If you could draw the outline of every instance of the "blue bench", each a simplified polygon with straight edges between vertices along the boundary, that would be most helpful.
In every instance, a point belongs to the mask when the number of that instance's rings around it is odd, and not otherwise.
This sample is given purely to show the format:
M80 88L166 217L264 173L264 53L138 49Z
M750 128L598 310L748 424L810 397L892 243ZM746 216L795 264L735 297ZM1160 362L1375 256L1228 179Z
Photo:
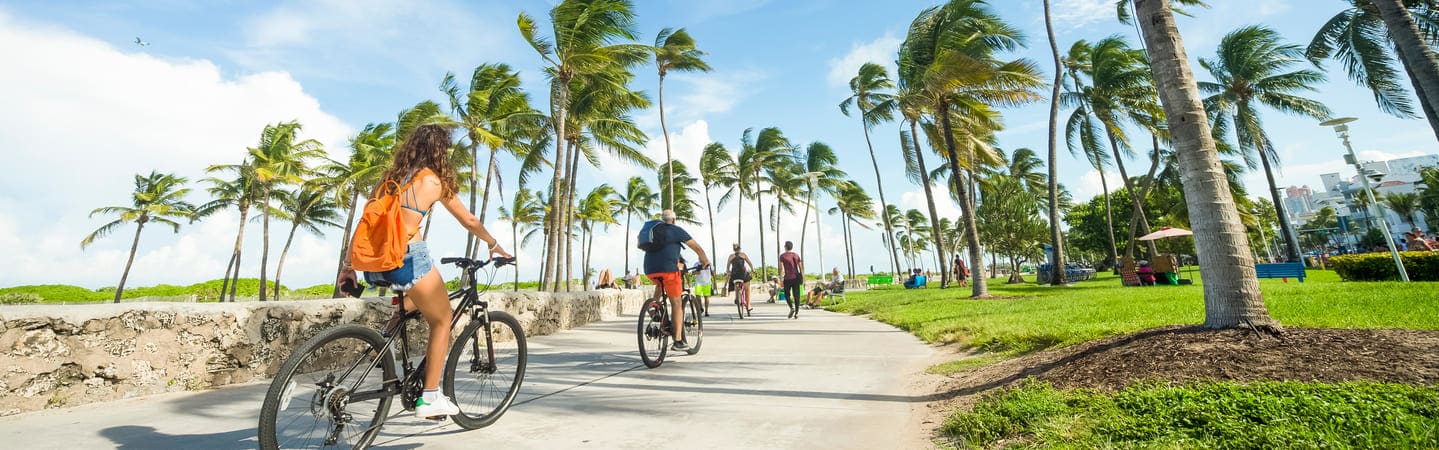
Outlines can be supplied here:
M1258 278L1286 278L1297 278L1302 284L1306 276L1304 264L1299 262L1289 262L1289 263L1255 264L1256 273Z

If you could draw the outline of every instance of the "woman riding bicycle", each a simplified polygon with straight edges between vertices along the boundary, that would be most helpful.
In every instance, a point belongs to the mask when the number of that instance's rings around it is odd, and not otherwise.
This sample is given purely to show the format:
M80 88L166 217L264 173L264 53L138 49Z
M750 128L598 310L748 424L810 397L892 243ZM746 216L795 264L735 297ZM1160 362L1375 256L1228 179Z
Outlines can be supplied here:
M749 306L749 284L752 279L753 265L745 253L740 251L740 244L732 244L733 252L729 257L727 262L728 272L726 286L733 288L735 281L742 281L742 285L738 289L743 297L747 312L753 311Z
M402 267L384 273L366 273L367 280L388 282L393 290L407 292L405 310L418 309L428 323L430 330L427 352L428 361L445 361L449 348L451 332L451 309L444 283L432 260L426 243L418 232L420 224L438 201L468 231L486 243L490 256L511 257L488 232L483 225L462 203L456 194L458 188L455 171L447 155L453 140L449 129L436 125L424 125L417 128L400 146L389 169L385 172L379 187L392 181L405 188L399 193L403 221L411 237ZM438 392L445 364L428 364L424 378L423 393L415 406L416 417L422 418L450 416L459 413L459 408L448 398Z

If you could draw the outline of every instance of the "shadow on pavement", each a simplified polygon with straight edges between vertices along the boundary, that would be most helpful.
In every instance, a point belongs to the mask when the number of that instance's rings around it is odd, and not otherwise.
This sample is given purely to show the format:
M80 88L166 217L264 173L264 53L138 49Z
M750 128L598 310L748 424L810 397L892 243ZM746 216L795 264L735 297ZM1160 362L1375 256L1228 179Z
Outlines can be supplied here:
M107 428L99 431L101 435L115 443L117 449L201 448L212 449L253 449L258 446L255 429L244 429L218 433L173 435L161 433L155 427L126 425Z

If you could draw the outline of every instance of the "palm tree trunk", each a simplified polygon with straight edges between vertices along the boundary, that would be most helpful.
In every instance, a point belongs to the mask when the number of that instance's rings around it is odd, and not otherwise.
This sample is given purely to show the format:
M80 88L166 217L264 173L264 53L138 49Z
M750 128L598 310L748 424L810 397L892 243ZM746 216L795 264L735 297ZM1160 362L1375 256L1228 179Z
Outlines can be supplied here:
M1146 230L1150 229L1144 209L1144 199L1140 194L1133 184L1132 180L1127 176L1127 172L1123 163L1123 157L1117 144L1117 141L1112 132L1111 133L1106 125L1106 132L1115 160L1116 166L1120 173L1127 192L1131 198L1133 203L1131 213L1139 217L1139 226ZM1135 244L1132 238L1127 244L1126 255L1127 258L1133 259L1134 255ZM1136 228L1132 225L1129 230L1131 236L1134 236Z
M811 209L811 204L813 200L813 193L812 191L806 196L808 197L806 202L805 209L802 219L801 234L801 241L800 245L801 249L800 254L802 260L807 260L807 255L806 251L807 247L807 239L806 241L807 232L808 216Z
M266 281L267 279L266 274L268 258L269 226L269 210L270 188L265 187L262 196L263 200L261 204L263 229L262 250L262 257L260 273L258 301L266 301L267 286Z
M231 280L232 272L238 270L235 266L236 255L232 254L231 258L228 260L227 267L222 283L222 287L217 296L217 302L223 302Z
M1060 225L1057 183L1057 122L1059 111L1059 98L1064 74L1056 39L1052 24L1051 4L1050 0L1044 0L1043 4L1048 41L1051 49L1056 70L1054 80L1050 105L1048 135L1048 219L1050 227L1051 249L1053 255L1050 280L1051 286L1061 286L1067 284L1063 248L1063 241Z
M348 258L348 254L355 212L357 208L358 191L353 189L342 239L336 276L337 281L340 273L344 270ZM340 298L341 293L339 284L337 282L332 293L332 298Z
M1401 0L1371 0L1372 4L1377 7L1389 33L1390 38L1394 41L1396 52L1404 64L1422 104L1432 108L1439 103L1439 62L1434 51L1426 42L1412 16ZM1426 108L1426 116L1430 118L1432 128L1435 119ZM1435 129L1436 136L1439 136L1439 129Z
M554 93L551 107L555 130L555 143L554 182L552 183L551 212L545 225L547 231L543 275L539 287L541 291L552 289L558 267L558 242L563 233L560 229L561 200L564 183L564 172L566 165L566 127L568 103L568 85L570 77L561 72L552 83Z
M941 288L947 288L949 281L949 273L942 244L942 232L932 191L928 170L924 161L923 153L915 121L910 120L911 136L915 150L916 159L924 191L931 224L931 239L935 244L941 275Z
M844 220L844 224L846 251L846 257L849 271L849 275L852 280L855 276L855 272L853 250L851 222L852 218L848 214L842 213Z
M674 177L672 160L670 139L667 132L666 121L664 111L663 92L663 83L665 76L664 70L659 72L658 95L658 104L660 123L665 142L666 152L667 179L669 184L668 192L664 201L665 205L664 209L670 209L674 208Z
M518 224L512 219L512 251L517 252L519 251L518 242ZM518 292L519 278L519 274L520 272L517 266L514 271L514 282L512 292ZM516 260L515 265L518 266L518 260Z
M227 275L220 292L219 302L223 302L228 292L233 303L234 289L234 284L238 282L239 274L239 266L242 247L244 227L245 227L249 204L243 200L240 205L240 218L237 230L237 235L232 254L231 263L233 266L233 271L227 270Z
M565 276L564 283L564 288L566 292L572 291L571 282L574 278L573 273L573 250L568 236L573 224L576 197L575 193L576 187L576 176L578 164L580 157L580 150L577 142L571 145L573 152L570 156L570 165L567 177L567 185L564 204L566 213L562 218L563 224L561 230L564 236L563 249L565 257L563 275Z
M880 171L879 170L876 157L868 130L868 126L864 122L862 111L860 116L863 129L872 164L875 172L877 186L881 203L881 211L886 211L888 203L885 198ZM887 215L882 213L881 215L886 231L886 233L891 242L895 241L892 226ZM891 251L893 266L893 273L897 275L899 272L899 259L894 245L891 245Z
M959 165L949 113L949 107L947 102L941 102L938 113L944 129L944 137L948 159L951 171L951 180L958 195L965 228L965 235L971 262L970 270L975 274L972 285L972 297L988 297L987 283L983 277L978 275L983 272L984 264L980 250L980 242L973 207L966 192L962 175L964 173Z
M1255 142L1256 150L1259 155L1266 177L1268 190L1273 202L1282 237L1285 243L1285 256L1287 261L1291 262L1302 261L1300 254L1300 248L1291 223L1289 221L1284 204L1280 198L1270 162L1268 156L1269 151L1265 146L1266 139L1262 136L1255 136Z
M1204 274L1205 319L1204 326L1211 329L1236 327L1242 324L1272 332L1282 332L1280 325L1269 316L1259 287L1245 234L1220 161L1192 71L1168 0L1134 0L1137 21L1140 25L1150 54L1151 67L1183 174L1183 186L1201 270Z
M1110 198L1110 193L1107 187L1107 181L1102 166L1098 166L1098 170L1102 188L1102 195L1105 207L1105 217L1109 247L1109 259L1113 266L1113 274L1120 274L1120 265L1117 254L1117 245L1114 230L1112 212L1112 204Z
M762 274L765 273L765 267L767 262L766 257L766 251L764 237L764 231L768 222L762 206L762 197L759 178L759 169L755 170L755 187L754 194L757 206L758 229L759 231L760 245L758 248L761 258L761 263L760 270Z
M704 187L706 206L709 219L708 228L710 229L711 241L711 252L709 256L713 259L717 259L718 257L717 247L715 233L715 228L712 204L710 197L709 185L705 183Z
M1152 187L1154 177L1160 163L1160 152L1157 135L1151 134L1153 142L1153 150L1151 156L1151 164L1146 176L1141 182L1138 191L1138 197L1147 199L1147 195ZM1148 217L1140 215L1134 215L1131 219L1129 240L1127 244L1127 253L1132 254L1137 243L1137 238L1150 232L1151 228L1146 221L1140 222ZM1159 254L1154 240L1145 241L1151 259Z
M624 252L625 270L626 274L628 274L630 270L629 261L629 257L631 252L628 244L630 235L631 220L633 209L631 208L626 208L626 223L623 252ZM631 199L629 200L633 202L635 200Z
M298 224L294 224L288 236L288 237L277 264L277 271L275 279L274 298L277 301L281 299L280 286L281 276L288 251L292 244L294 236L298 228Z
M478 154L479 142L474 132L471 131L467 133L471 143L470 149L471 155L470 167L470 193L469 206L471 214L475 214L477 205L476 201L477 189ZM477 245L475 245L476 237L469 233L466 233L466 246L464 254L466 258L475 258L478 251ZM488 189L489 175L487 171L486 178L486 186ZM483 218L481 222L483 225Z
M147 219L143 217L137 220L137 228L128 259L115 293L114 303L118 304L121 300L129 271L131 270L138 246L138 241L144 225Z

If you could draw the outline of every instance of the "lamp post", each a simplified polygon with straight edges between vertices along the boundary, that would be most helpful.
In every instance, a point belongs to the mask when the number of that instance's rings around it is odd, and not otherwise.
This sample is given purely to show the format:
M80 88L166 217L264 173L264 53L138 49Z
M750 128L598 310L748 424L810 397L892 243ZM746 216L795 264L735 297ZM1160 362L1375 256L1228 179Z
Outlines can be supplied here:
M1368 208L1372 215L1377 218L1378 223L1399 274L1400 280L1406 283L1410 281L1403 263L1392 237L1387 222L1381 214L1375 214L1378 207L1368 176L1372 175L1383 176L1378 173L1370 173L1364 169L1357 159L1350 143L1347 124L1358 119L1351 117L1342 117L1320 123L1321 126L1333 127L1345 146L1347 153L1345 157L1346 162L1353 165L1358 173L1369 200Z
M815 211L815 217L819 268L821 273L828 273L823 271L823 252L822 233L820 227L821 220L819 219L820 213L817 203L814 202L814 193L817 189L818 183L818 178L823 175L823 172L812 171L801 174L808 179L809 190L808 201L812 206Z

